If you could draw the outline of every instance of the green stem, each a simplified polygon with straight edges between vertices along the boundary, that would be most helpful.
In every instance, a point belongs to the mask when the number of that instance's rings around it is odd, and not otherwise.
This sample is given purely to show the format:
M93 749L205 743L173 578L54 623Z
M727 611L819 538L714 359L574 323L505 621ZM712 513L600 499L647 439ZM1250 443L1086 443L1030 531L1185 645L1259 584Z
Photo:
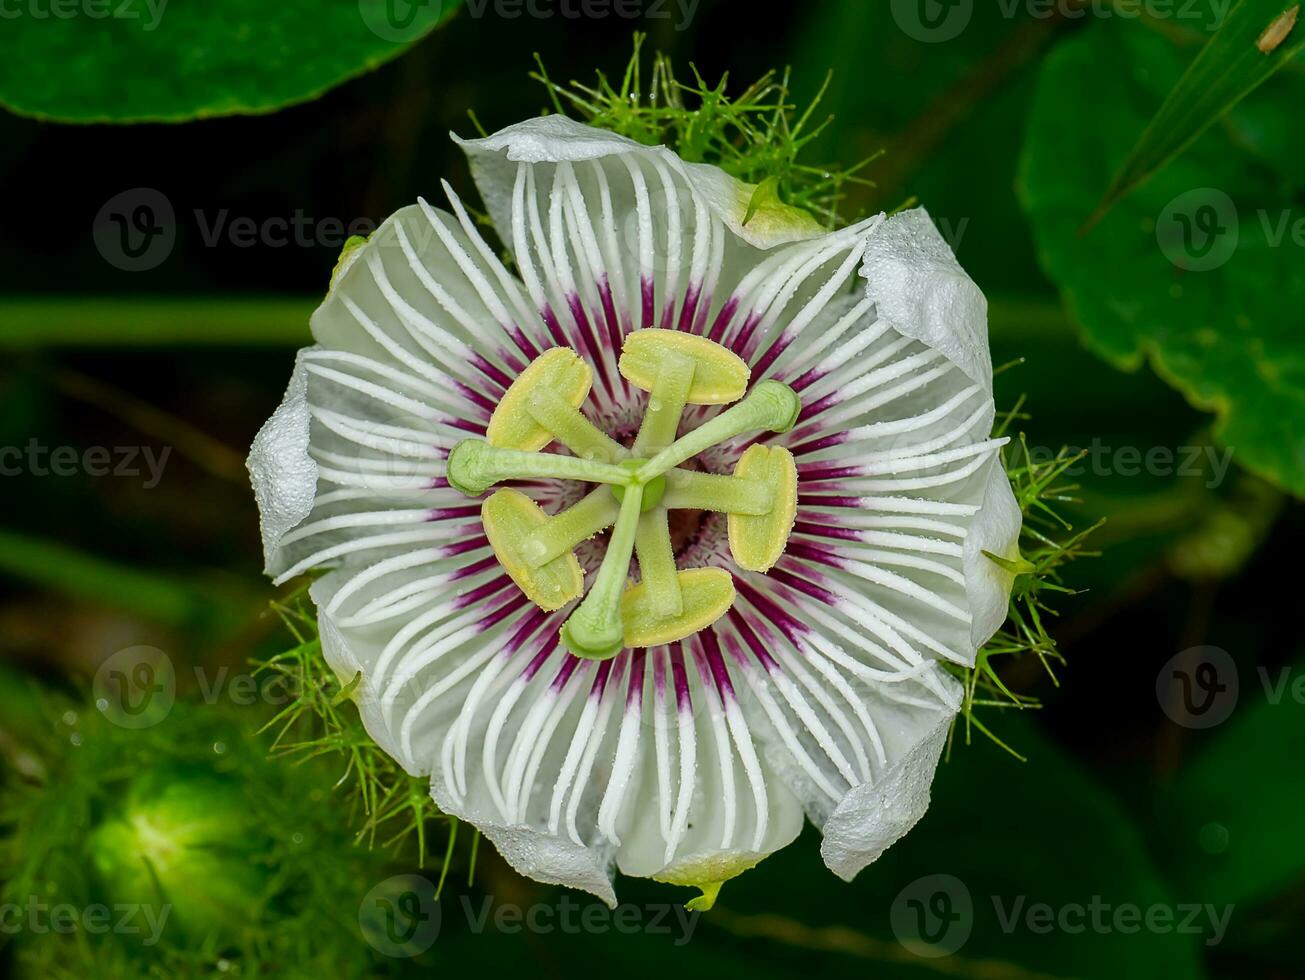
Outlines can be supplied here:
M630 452L595 426L577 409L551 388L541 388L530 395L526 406L530 416L579 458L610 463L618 462L628 457Z
M641 577L651 607L664 619L674 619L683 613L683 602L665 508L657 508L643 514L639 522L635 542Z
M457 444L450 454L447 466L447 478L451 486L469 496L479 496L495 483L508 480L555 478L627 486L634 482L632 471L614 465L562 455L521 451L494 447L482 439L467 439Z
M275 347L291 349L313 342L307 324L320 296L250 297L192 296L166 297L80 296L44 295L0 298L0 349L37 348L56 346L133 347Z
M780 382L767 380L757 384L746 398L727 409L697 429L687 434L646 462L638 471L639 478L645 482L705 450L745 432L762 429L777 432L786 432L794 425L800 408L800 400L792 388Z
M674 441L695 373L695 361L670 349L663 353L657 377L650 392L646 412L633 448L633 456L644 457L662 450Z
M571 551L580 543L612 524L617 518L620 508L611 491L605 486L596 489L575 505L550 519L547 524L530 533L523 550L531 565L538 568Z
M756 516L769 514L774 504L773 490L766 484L757 480L683 470L673 470L668 476L668 487L663 503L669 509L691 509Z
M624 646L624 626L621 615L620 604L635 543L641 511L643 488L637 484L627 489L604 559L593 584L585 598L564 624L561 633L564 644L576 656L589 659L604 660L616 655Z

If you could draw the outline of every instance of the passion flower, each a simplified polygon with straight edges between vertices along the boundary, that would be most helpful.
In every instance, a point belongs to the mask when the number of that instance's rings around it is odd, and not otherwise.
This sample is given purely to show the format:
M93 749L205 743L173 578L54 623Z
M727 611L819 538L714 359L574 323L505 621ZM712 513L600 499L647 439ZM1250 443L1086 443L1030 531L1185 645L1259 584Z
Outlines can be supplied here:
M279 582L313 569L330 569L312 585L325 656L354 692L369 733L413 775L429 775L435 803L480 828L521 873L587 890L615 905L611 870L701 887L708 907L722 883L794 839L805 815L823 830L825 863L849 879L918 821L961 690L941 662L968 665L1005 616L1012 575L987 555L1015 558L1020 515L998 457L984 299L920 209L827 232L765 187L554 115L464 143L480 193L517 270L505 266L447 183L448 212L423 202L399 212L342 259L282 404L254 441L249 464L261 514L267 571Z

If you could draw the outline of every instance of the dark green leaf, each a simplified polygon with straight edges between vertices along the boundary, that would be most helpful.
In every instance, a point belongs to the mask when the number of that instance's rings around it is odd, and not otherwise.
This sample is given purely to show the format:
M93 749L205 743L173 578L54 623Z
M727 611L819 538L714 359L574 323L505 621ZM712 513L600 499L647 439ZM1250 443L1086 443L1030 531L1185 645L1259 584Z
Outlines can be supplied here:
M84 3L20 4L5 16L0 42L0 104L23 115L65 122L177 121L234 114L267 112L309 99L400 54L452 14L462 0L340 0L326 4L309 0L225 0L221 3L169 2L165 0L88 0Z

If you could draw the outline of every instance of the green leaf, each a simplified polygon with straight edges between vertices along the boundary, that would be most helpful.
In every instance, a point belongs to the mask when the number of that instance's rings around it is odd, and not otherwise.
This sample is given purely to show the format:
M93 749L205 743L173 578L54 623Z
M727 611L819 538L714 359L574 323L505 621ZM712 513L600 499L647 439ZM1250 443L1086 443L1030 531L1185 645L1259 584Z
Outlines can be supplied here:
M1297 24L1302 4L1283 0L1241 0L1177 84L1137 143L1093 217L1098 221L1117 201L1190 146L1203 133L1305 47L1305 25Z
M317 97L334 86L394 58L453 14L462 0L346 0L324 4L313 0L225 0L221 4L148 0L89 0L80 4L18 4L5 18L0 43L0 104L17 113L60 122L173 122L224 115L268 112Z
M1196 407L1217 412L1214 434L1248 468L1299 495L1305 490L1305 282L1298 273L1305 255L1305 161L1291 150L1305 82L1298 72L1281 72L1223 126L1208 131L1189 151L1124 200L1086 236L1077 233L1106 175L1117 171L1138 132L1182 72L1182 55L1162 36L1138 24L1096 23L1059 47L1046 62L1030 114L1020 177L1022 202L1033 223L1043 268L1057 284L1089 347L1119 367L1132 371L1146 361ZM1101 72L1102 64L1128 64L1129 72Z

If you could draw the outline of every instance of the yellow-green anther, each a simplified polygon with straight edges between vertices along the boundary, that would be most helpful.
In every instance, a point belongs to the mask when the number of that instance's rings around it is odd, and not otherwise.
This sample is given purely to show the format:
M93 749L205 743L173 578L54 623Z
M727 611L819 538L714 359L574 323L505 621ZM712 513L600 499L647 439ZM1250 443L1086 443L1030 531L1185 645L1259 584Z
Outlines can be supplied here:
M552 348L532 361L506 391L492 414L486 430L486 440L495 447L529 452L542 449L555 438L554 433L537 422L529 410L529 403L533 395L543 390L550 390L577 412L587 396L591 386L592 370L571 348Z
M502 481L552 478L569 479L595 483L628 485L635 482L631 470L614 465L560 455L498 448L481 439L466 439L454 446L447 462L447 478L451 487L469 496L479 496L494 484Z
M764 514L751 516L740 512L730 513L727 519L728 538L732 557L739 566L750 571L767 572L783 554L795 522L797 506L797 472L794 457L786 448L755 444L744 453L736 466L734 479L742 483L760 483L769 487L773 500L773 507Z
M642 503L642 486L634 485L627 490L601 566L588 593L563 626L560 634L564 645L576 656L588 659L605 660L614 656L625 646L625 632L621 611L621 599L635 543Z
M787 432L795 422L801 407L800 399L788 385L772 380L765 380L756 385L746 398L730 407L695 430L687 434L643 464L638 471L639 479L646 480L661 474L703 451L745 432L764 430L780 433Z
M666 473L667 489L663 503L669 509L689 509L750 515L765 515L773 508L774 496L770 486L763 481L678 469Z
M547 611L554 611L580 596L583 590L583 573L576 557L565 551L547 562L531 563L526 548L532 532L547 525L549 518L535 502L520 492L506 488L497 491L484 502L481 513L482 523L491 546L500 564L529 599Z
M573 506L551 518L547 522L530 533L521 550L531 567L540 567L572 551L578 545L614 523L619 513L619 505L607 487L599 487Z
M688 359L694 363L693 379L686 394L686 403L705 405L730 404L743 396L750 376L750 369L742 359L721 345L700 336L683 331L653 328L636 330L626 337L618 365L621 374L631 383L643 390L651 392L668 359L673 356Z
M732 575L722 568L694 568L676 572L683 603L683 610L678 616L668 617L663 614L647 584L642 582L627 589L621 601L621 613L625 627L625 646L633 648L656 646L684 639L711 625L728 611L736 597Z
M616 463L628 457L630 452L599 429L577 408L553 389L544 387L531 392L525 403L526 411L540 426L578 457L603 462Z
M672 349L666 349L662 354L656 377L651 389L644 418L633 447L634 456L644 457L663 449L674 441L695 373L695 360Z
M637 531L635 545L639 566L641 583L646 591L648 605L656 615L669 619L681 616L683 612L683 601L669 529L666 509L660 507L641 514Z

